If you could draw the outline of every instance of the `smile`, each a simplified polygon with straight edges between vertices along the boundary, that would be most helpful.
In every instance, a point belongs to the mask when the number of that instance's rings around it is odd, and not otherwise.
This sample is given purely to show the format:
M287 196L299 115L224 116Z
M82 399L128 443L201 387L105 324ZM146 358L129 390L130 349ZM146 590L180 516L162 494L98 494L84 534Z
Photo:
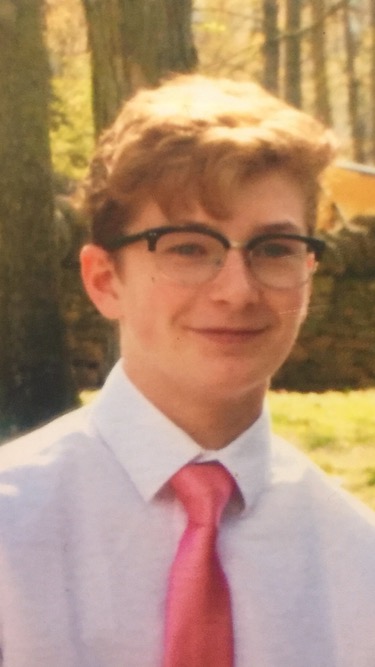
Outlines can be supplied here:
M247 342L259 338L268 329L265 327L261 329L246 329L224 328L202 328L192 329L193 332L197 334L218 342L229 343L236 343Z

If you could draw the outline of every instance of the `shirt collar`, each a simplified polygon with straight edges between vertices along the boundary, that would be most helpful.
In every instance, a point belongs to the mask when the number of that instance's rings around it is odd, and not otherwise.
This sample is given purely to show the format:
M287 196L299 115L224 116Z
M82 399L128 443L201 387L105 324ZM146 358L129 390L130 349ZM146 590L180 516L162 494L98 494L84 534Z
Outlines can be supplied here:
M270 444L270 421L266 408L255 423L225 448L217 451L208 451L201 447L186 433L171 421L141 394L126 376L120 360L114 367L97 399L91 404L92 419L103 439L127 473L145 501L150 501L182 466L194 461L198 462L215 461L222 463L234 477L242 496L245 508L250 508L267 485L269 474Z

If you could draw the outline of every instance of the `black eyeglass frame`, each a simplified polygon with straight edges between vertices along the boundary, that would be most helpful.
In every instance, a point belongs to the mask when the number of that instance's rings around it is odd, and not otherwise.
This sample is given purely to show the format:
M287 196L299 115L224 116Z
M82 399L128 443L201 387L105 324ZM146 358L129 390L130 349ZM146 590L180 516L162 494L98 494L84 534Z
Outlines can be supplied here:
M175 233L198 232L211 237L219 241L227 251L232 248L249 251L253 250L256 246L265 241L276 239L295 240L304 242L309 250L313 252L317 261L320 260L327 244L322 240L315 237L290 233L276 232L261 234L247 241L243 242L232 241L220 232L199 223L191 223L182 225L170 225L153 228L129 235L122 235L112 240L101 244L104 249L108 251L115 251L142 240L146 240L149 252L155 252L158 240L163 236L170 233Z

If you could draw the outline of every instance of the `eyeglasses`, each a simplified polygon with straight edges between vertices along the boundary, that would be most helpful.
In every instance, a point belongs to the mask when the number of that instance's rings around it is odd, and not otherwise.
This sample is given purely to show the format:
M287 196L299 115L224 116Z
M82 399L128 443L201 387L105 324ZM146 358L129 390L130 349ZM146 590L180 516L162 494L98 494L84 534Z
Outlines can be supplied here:
M259 235L245 242L231 240L219 232L200 223L191 223L177 226L161 226L130 235L123 235L103 245L106 250L111 251L145 240L149 251L154 253L156 266L163 275L179 283L190 286L203 284L213 279L220 271L226 260L227 252L231 249L237 249L241 251L245 262L252 275L261 285L275 289L291 289L301 286L308 281L314 272L325 247L324 241L312 237L286 233L274 233Z

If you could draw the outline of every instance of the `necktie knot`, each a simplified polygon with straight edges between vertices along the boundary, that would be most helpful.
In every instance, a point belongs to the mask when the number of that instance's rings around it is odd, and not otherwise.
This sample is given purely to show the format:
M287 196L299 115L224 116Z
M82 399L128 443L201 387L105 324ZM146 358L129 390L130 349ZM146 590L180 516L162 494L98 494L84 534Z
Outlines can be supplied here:
M184 506L190 522L195 524L216 527L220 520L222 512L230 497L234 487L234 481L231 475L220 463L189 464L185 466L174 475L171 482L177 496Z

